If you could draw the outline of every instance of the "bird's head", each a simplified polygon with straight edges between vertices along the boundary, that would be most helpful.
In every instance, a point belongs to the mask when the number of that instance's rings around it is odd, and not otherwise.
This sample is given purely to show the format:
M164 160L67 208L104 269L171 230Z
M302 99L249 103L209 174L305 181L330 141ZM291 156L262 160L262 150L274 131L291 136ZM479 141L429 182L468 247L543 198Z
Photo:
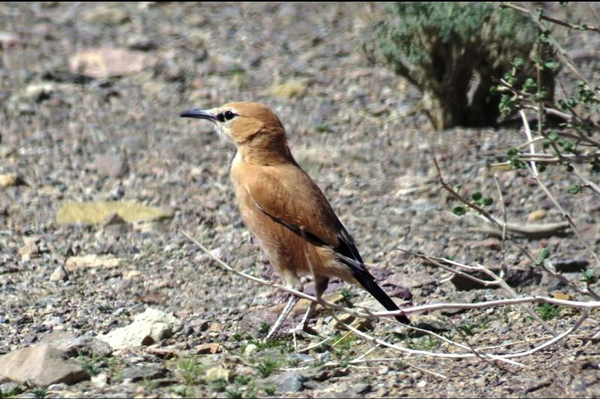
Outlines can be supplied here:
M222 135L232 140L238 148L245 145L251 145L255 146L260 143L267 143L273 141L285 140L285 131L279 119L266 105L250 102L236 102L226 104L220 107L206 110L198 109L194 109L183 112L180 116L207 120L214 123L218 132Z
M244 161L258 163L265 165L290 162L295 163L288 146L284 128L280 120L266 105L250 102L236 102L226 104L220 107L206 110L194 109L181 113L180 116L208 120L214 123L219 134L228 138L235 144L238 151Z

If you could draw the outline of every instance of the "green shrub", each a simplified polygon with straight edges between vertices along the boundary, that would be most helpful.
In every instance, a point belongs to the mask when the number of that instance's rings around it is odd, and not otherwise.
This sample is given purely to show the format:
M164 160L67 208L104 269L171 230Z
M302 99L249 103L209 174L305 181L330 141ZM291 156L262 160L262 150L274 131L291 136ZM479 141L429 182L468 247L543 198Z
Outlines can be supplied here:
M505 74L513 69L512 62L519 57L525 63L519 70L515 84L521 84L529 77L538 78L536 66L541 64L540 77L541 84L551 100L553 94L555 70L544 68L540 60L551 55L550 46L537 38L542 34L530 18L510 9L503 9L491 3L393 3L387 7L385 19L374 25L363 41L363 49L371 59L390 67L397 75L403 76L422 91L424 107L435 129L442 130L456 126L495 126L500 115L500 96L491 90Z

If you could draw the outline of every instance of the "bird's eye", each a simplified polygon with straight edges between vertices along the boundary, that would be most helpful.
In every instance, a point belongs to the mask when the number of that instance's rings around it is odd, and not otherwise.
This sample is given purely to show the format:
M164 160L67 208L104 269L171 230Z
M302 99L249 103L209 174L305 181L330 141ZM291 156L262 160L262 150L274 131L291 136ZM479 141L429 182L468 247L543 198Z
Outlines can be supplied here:
M229 120L233 119L236 115L234 112L230 111L226 111L224 114L224 118L225 120Z

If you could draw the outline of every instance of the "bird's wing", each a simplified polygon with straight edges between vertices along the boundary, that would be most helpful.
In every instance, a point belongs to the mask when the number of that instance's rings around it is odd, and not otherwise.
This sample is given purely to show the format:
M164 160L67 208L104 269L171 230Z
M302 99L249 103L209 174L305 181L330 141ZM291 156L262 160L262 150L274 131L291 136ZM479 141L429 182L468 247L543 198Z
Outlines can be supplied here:
M362 271L366 271L361 257L352 238L339 220L322 192L304 171L295 167L268 170L269 173L255 173L252 179L247 182L246 187L256 206L275 221L286 227L295 233L304 237L315 245L330 247L335 251L342 261L347 260L351 267Z

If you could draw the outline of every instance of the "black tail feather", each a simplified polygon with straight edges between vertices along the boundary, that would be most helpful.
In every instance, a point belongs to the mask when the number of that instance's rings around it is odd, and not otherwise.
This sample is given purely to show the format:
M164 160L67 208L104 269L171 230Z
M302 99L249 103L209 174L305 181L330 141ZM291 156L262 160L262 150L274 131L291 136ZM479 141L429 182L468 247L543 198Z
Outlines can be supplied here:
M348 257L342 254L338 253L338 257L340 261L348 266L353 276L361 285L368 292L389 311L401 310L395 303L383 290L377 283L374 278L369 272L366 267L362 262ZM395 316L396 320L404 324L410 324L410 321L406 315Z
M357 279L366 290L379 302L389 311L395 311L400 309L395 303L383 290L370 276L363 276L362 280L358 278ZM395 316L395 319L401 323L406 324L410 324L408 317L402 314L402 315Z

